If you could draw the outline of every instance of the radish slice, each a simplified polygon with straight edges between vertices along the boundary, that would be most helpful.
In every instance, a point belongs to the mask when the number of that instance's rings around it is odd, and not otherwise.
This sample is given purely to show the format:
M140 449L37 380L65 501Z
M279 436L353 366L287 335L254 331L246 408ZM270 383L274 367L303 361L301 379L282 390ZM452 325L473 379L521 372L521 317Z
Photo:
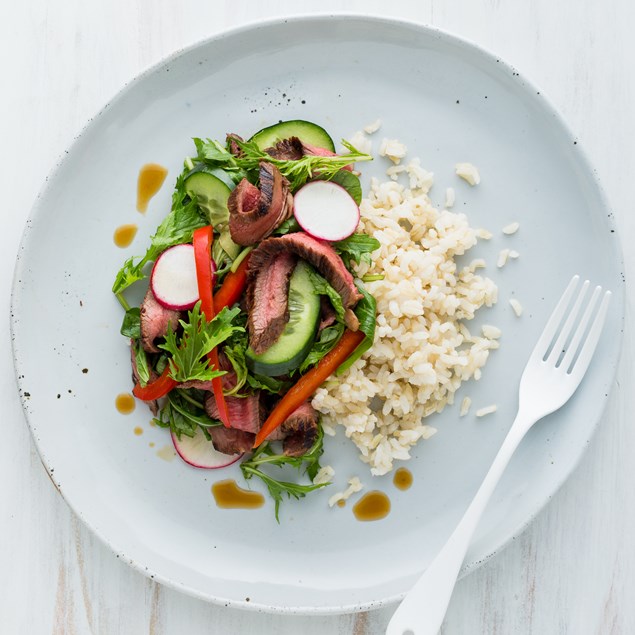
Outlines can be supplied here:
M194 437L189 437L183 434L180 440L172 431L171 434L173 444L176 451L185 462L195 467L205 469L215 469L228 466L239 460L244 455L240 454L229 455L218 452L214 447L212 442L208 441L201 429L197 427Z
M181 244L169 248L161 254L155 263L152 271L150 284L154 295L159 303L166 308L178 310L183 310L192 308L199 298L194 251L193 244ZM216 272L216 266L212 259L212 271ZM215 284L215 275L213 275L211 284Z
M359 209L354 200L346 190L338 184L328 181L312 181L303 186L294 196L294 215L301 227L310 235L321 240L332 241L342 240L354 233L359 223L360 217Z

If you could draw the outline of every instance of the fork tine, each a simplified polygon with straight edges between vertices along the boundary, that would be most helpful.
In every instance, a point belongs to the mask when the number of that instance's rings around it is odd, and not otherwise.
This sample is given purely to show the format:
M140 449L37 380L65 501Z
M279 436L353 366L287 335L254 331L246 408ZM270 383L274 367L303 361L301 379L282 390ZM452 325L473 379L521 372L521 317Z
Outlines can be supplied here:
M602 290L601 286L596 286L592 294L581 320L577 327L564 356L559 366L567 372L579 348L587 328L592 315L596 307L599 296Z
M588 335L582 346L579 356L571 368L569 368L570 360L564 359L563 365L566 361L567 365L563 367L566 371L572 373L574 372L581 377L586 371L597 346L604 324L608 310L609 303L612 295L610 291L606 291L603 297L597 314L594 320ZM602 287L597 287L600 291Z
M587 279L583 284L572 308L569 312L565 323L548 357L545 361L550 364L555 366L560 356L573 329L574 325L590 284Z
M548 349L557 331L558 327L574 293L580 278L577 274L571 280L564 293L550 317L532 353L531 358L538 357L541 362Z

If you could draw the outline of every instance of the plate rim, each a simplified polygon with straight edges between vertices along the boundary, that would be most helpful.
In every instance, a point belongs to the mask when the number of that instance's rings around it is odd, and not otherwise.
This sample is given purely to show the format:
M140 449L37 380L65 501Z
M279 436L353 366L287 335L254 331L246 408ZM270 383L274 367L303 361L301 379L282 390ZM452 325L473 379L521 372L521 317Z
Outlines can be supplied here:
M612 366L607 392L600 397L602 404L582 450L562 477L554 480L555 487L550 495L531 510L526 519L504 533L497 548L479 558L464 562L458 578L463 578L499 553L514 539L523 533L577 469L604 416L615 385L615 379L621 358L625 319L625 276L622 241L606 191L591 160L566 120L545 93L514 66L485 47L467 38L442 28L408 19L352 12L307 12L251 21L226 29L177 49L148 66L123 84L84 124L54 162L36 196L27 217L18 247L12 283L10 302L10 327L12 354L19 396L24 416L45 472L64 501L85 526L118 558L146 577L190 596L218 605L265 613L297 615L335 615L372 610L401 601L406 592L371 601L333 606L281 606L213 596L157 572L128 556L108 540L101 530L96 529L64 494L60 485L55 482L49 461L36 434L36 428L28 410L28 399L25 395L22 383L16 334L18 319L15 310L19 294L19 278L24 266L22 253L28 242L31 226L42 213L42 204L54 178L83 136L91 130L94 122L111 107L122 99L141 81L177 59L201 47L247 32L270 28L285 24L331 20L387 25L404 29L425 31L441 40L475 52L488 61L518 75L526 91L533 91L543 110L553 116L561 130L576 142L577 157L595 186L610 228L615 231L616 247L614 257L622 278L621 284L614 291L614 305L619 311L618 354L610 361Z

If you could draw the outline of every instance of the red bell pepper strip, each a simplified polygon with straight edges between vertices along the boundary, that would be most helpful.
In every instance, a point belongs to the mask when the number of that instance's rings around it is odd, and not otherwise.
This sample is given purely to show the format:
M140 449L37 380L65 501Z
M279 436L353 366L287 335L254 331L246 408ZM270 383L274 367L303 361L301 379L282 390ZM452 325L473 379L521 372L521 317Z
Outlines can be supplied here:
M212 285L213 275L211 265L211 247L213 239L213 231L211 225L194 230L193 241L199 296L201 303L201 311L205 316L206 320L210 321L216 316ZM225 427L231 427L228 411L222 387L221 377L213 377L212 382L212 387L219 416ZM208 355L211 370L220 370L218 351L214 348Z
M365 338L365 334L360 331L354 332L347 329L339 341L331 351L320 360L318 364L299 379L282 398L273 409L256 436L254 447L258 446L298 408L302 403L306 401L325 380L341 365Z
M230 272L226 275L222 285L214 297L214 304L217 311L225 307L230 307L238 301L242 294L247 284L247 273L251 252L243 260L238 267L235 272Z
M167 365L161 376L144 386L141 386L138 382L133 389L133 394L138 398L144 401L152 401L161 398L171 391L178 383L169 374L171 366Z
M195 230L193 236L193 242L199 298L201 302L201 312L205 315L207 320L211 320L215 316L214 308L212 286L213 275L211 265L212 226L207 226Z

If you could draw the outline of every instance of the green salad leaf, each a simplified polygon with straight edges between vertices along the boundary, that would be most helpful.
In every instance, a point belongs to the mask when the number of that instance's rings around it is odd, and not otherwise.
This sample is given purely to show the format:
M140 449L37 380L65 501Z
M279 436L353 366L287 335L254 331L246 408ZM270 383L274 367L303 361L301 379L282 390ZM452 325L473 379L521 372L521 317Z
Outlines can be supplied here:
M273 235L284 235L290 233L296 232L302 230L294 215L290 217L282 223L274 230Z
M206 428L222 425L222 422L210 418L206 413L203 404L188 395L188 390L177 389L170 392L164 405L161 409L159 416L153 420L160 427L168 427L180 439L183 434L190 437L195 435L197 428L201 428L209 440L209 435Z
M120 331L121 335L135 339L139 339L141 337L140 314L140 307L134 307L127 310L123 319Z
M276 395L284 394L292 385L289 381L257 374L253 373L249 373L247 376L247 384L252 388L256 390L263 390Z
M370 264L371 262L371 253L380 248L380 242L373 237L362 233L356 233L343 240L333 243L333 248L351 268L353 262L360 264L362 260Z
M224 308L209 323L200 312L200 300L188 314L188 320L179 320L182 327L182 334L178 337L175 331L169 330L165 337L165 343L158 346L172 355L169 361L171 377L178 382L184 382L192 380L210 380L226 373L225 371L213 370L209 367L209 361L206 356L211 350L229 338L233 333L242 328L231 323L241 310L237 307L232 309Z
M362 293L363 297L358 303L354 310L360 324L359 329L365 334L365 338L353 352L339 367L335 373L339 375L345 371L367 351L370 349L374 341L376 322L376 302L374 297L364 288L362 284L357 284L358 289Z
M223 347L223 352L230 362L237 379L235 387L228 391L224 391L225 396L231 396L235 395L245 386L248 376L248 370L245 358L245 353L248 346L248 340L245 328L247 317L246 313L241 313L234 319L234 324L242 326L241 330L236 330L225 343Z
M314 484L303 484L287 481L278 480L262 469L266 464L279 467L288 466L300 470L304 468L304 472L312 482L320 468L319 460L323 452L323 434L322 427L318 423L318 434L314 443L310 450L302 456L294 457L274 453L269 444L265 442L257 449L249 460L243 461L240 466L246 481L255 476L261 479L266 485L271 496L275 502L275 517L279 523L279 507L285 493L289 499L293 497L299 499L309 493L325 486L330 483Z
M310 279L314 288L316 294L326 296L330 301L336 314L338 321L343 321L345 312L341 296L337 292L316 270L309 266L308 270Z
M331 351L340 339L344 332L345 328L344 323L337 322L331 326L324 328L320 333L318 338L314 343L306 358L299 367L299 372L302 373L306 370L319 362L325 355Z
M139 340L134 340L132 345L134 348L135 362L141 386L145 386L150 380L150 365L145 351Z

